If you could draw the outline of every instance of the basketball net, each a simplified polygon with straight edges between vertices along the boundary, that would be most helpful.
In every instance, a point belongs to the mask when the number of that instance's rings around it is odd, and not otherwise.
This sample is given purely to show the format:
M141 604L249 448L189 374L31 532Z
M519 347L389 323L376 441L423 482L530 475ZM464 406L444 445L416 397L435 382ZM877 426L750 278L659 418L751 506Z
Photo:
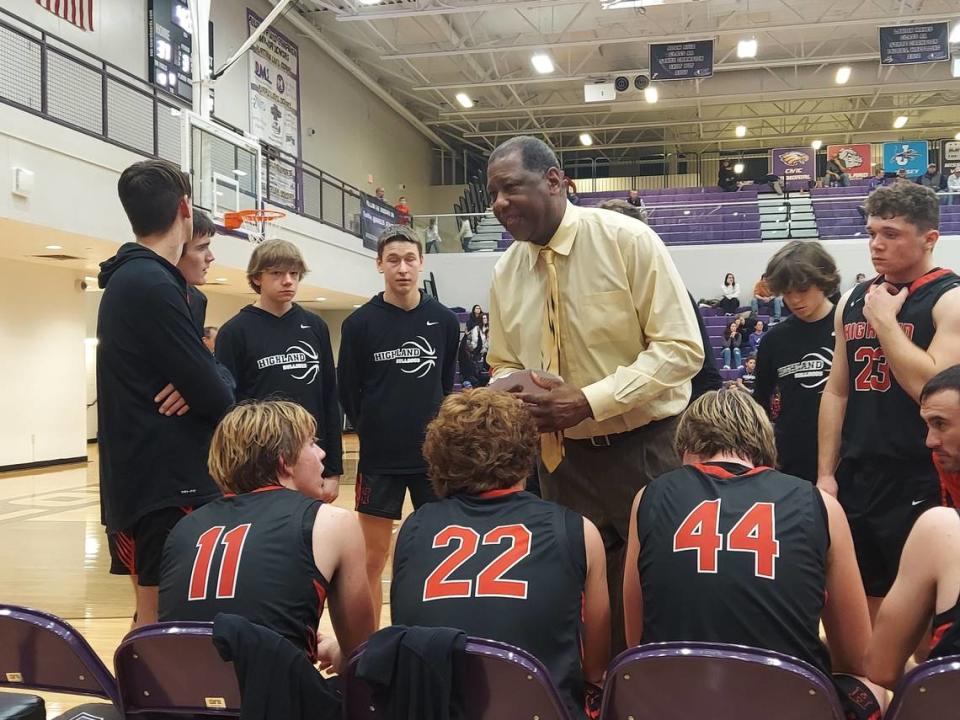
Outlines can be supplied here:
M265 210L251 210L229 211L224 214L224 227L228 230L236 230L242 228L246 233L250 242L254 244L259 244L265 240L267 225L286 216L284 212L277 210L263 209Z

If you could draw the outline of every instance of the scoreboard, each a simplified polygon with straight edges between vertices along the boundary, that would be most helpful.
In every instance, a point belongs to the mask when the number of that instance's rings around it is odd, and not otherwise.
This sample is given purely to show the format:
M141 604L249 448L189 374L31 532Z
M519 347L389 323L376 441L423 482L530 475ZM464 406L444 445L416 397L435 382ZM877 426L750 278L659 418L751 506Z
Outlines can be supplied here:
M192 102L192 20L187 0L148 0L148 27L149 81L188 103ZM213 57L213 32L211 23L209 27L211 66Z

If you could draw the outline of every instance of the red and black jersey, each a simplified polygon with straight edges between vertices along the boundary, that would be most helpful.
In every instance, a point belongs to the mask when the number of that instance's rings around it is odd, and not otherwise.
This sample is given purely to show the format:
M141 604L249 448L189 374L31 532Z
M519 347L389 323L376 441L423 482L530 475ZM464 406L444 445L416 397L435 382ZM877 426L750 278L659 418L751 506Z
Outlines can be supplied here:
M933 634L931 640L931 648L928 658L931 659L960 654L960 598L957 603L949 609L934 616L932 623ZM960 508L955 511L960 515Z
M948 507L960 508L960 473L950 472L945 469L938 460L935 452L932 457L933 463L937 471L939 477L941 492L941 504Z
M819 638L819 622L825 599L827 553L830 541L826 509L818 490L810 482L763 467L751 469L732 463L710 463L679 468L655 479L645 490L636 515L640 547L638 566L643 598L643 643L674 641L700 641L739 644L786 653L830 673L829 654Z
M842 433L841 454L842 459L885 458L891 457L900 460L915 460L932 471L929 451L925 446L926 428L919 414L918 405L901 387L894 376L873 327L866 321L863 312L865 294L872 285L885 282L880 276L871 283L862 283L853 290L842 310L843 328L849 374L849 391ZM960 277L946 269L933 269L909 285L908 296L897 318L905 335L919 348L927 350L936 332L932 317L934 306L945 292L960 285Z
M405 521L397 539L391 588L391 618L395 624L462 628L469 635L502 641L529 651L545 665L573 717L583 718L584 688L580 650L582 596L587 573L582 516L558 505L546 502L526 492L494 491L476 496L459 495L423 505Z
M313 656L316 648L316 632L329 586L328 581L316 567L312 543L313 527L321 502L279 486L268 486L249 493L221 498L186 516L171 531L164 546L159 591L159 617L161 621L210 621L220 612L235 614L273 630Z

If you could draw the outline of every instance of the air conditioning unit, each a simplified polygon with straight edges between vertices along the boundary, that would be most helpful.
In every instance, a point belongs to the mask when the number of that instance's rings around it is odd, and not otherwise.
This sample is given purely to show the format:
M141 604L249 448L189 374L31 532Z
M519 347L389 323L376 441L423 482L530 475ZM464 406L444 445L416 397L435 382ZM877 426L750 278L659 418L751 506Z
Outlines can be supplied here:
M584 101L588 103L595 102L613 102L616 98L616 90L614 82L602 81L591 83L584 84Z

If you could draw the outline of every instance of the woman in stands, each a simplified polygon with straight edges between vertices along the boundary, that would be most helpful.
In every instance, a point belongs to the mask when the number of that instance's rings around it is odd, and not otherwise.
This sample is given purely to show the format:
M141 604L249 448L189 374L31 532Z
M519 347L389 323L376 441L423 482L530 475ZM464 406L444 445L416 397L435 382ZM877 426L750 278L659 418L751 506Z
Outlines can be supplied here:
M484 314L481 305L477 304L474 305L466 322L466 331L468 332L472 330L472 328L480 324Z
M879 720L879 697L862 677L864 656L870 637L870 622L849 528L840 503L804 480L775 471L776 457L772 428L762 409L743 391L725 390L704 394L685 411L677 428L676 445L684 466L655 479L637 495L632 510L624 577L624 606L627 640L630 645L681 640L739 644L781 652L809 663L825 674L842 673L834 678L848 718ZM819 639L820 620L825 627L829 651Z
M610 654L609 604L603 543L596 527L577 513L524 492L525 483L538 454L538 434L531 413L509 394L487 390L473 390L448 396L428 429L423 449L438 502L424 504L405 520L397 538L391 592L391 618L396 624L459 628L474 636L503 641L527 650L545 665L572 718L584 719L586 694L596 706L599 688Z
M739 322L731 322L724 331L722 352L723 362L723 369L727 370L731 368L731 362L733 362L733 368L738 368L742 366L742 358L741 351L742 337L739 331Z
M728 273L725 277L722 289L722 296L717 306L727 314L733 314L739 309L740 305L739 295L741 291L733 273Z

